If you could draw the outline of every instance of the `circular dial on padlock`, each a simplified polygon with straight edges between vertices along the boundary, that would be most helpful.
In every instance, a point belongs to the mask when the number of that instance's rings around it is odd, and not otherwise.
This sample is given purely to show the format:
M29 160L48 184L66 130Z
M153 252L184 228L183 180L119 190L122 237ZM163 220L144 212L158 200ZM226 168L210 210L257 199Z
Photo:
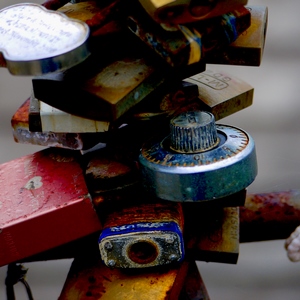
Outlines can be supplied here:
M253 181L257 174L257 167L254 141L247 133L240 129L231 126L223 125L215 125L213 115L206 112L198 112L198 124L184 126L189 127L184 134L182 129L178 130L178 135L172 133L167 137L161 141L157 141L153 140L145 144L140 155L140 162L143 179L143 183L146 189L160 198L175 201L198 201L218 199L235 193L245 188ZM194 112L189 112L179 116L181 126L185 122L190 123L190 121L181 121L185 118L193 118ZM174 139L180 141L175 143L181 146L174 146ZM172 122L178 125L174 119L171 122L171 133L172 131ZM195 151L191 151L194 147Z

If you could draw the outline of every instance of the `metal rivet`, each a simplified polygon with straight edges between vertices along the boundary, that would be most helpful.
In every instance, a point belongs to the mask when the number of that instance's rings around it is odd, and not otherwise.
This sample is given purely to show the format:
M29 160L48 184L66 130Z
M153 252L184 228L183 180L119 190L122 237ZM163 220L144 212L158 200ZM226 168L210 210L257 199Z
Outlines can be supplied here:
M166 242L170 244L173 244L175 240L173 236L170 236L166 238Z
M113 244L112 246L111 242L106 242L104 246L104 247L107 251L111 251L113 248Z
M177 255L176 254L172 254L169 256L169 260L172 261L172 262L177 260Z
M111 259L109 261L108 259L107 266L110 267L114 267L116 264L115 260Z

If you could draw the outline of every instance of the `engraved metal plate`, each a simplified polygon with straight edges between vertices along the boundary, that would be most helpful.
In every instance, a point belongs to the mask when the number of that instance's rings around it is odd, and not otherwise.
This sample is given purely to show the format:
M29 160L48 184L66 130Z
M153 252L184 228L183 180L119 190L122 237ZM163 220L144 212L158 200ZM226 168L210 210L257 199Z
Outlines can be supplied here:
M90 55L87 45L87 41L89 34L89 28L85 23L78 20L71 19L60 13L47 10L42 5L26 3L14 5L0 10L0 56L3 57L1 65L6 66L13 75L39 75L69 68L85 60Z

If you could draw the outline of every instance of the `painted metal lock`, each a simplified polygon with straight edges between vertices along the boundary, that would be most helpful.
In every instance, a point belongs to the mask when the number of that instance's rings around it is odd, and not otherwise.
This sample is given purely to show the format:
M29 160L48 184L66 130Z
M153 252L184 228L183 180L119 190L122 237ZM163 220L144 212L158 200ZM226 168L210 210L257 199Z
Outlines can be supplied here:
M19 158L1 165L0 170L0 181L6 183L2 188L2 193L0 197L0 266L17 261L70 242L101 230L102 226L93 206L87 189L77 152L51 148Z
M206 55L213 50L218 50L232 43L250 26L251 16L249 10L243 7L215 18L186 25L162 26L161 24L157 24L146 15L141 12L134 13L128 17L128 28L149 47L165 60L170 66L185 66L193 64L205 59Z
M50 11L38 4L26 3L24 4L16 4L0 10L0 30L1 34L0 41L0 66L6 67L14 75L36 75L49 73L70 68L84 61L90 54L87 43L89 35L89 28L85 23L78 20L70 19L61 13Z
M247 4L247 0L207 0L203 1L187 0L175 0L170 1L154 0L138 0L153 19L160 23L182 24L190 22L195 22L206 19L219 16L234 10Z
M162 199L174 201L200 201L213 200L233 194L243 189L252 183L257 174L257 165L254 141L247 133L237 128L225 125L215 125L214 117L211 113L198 111L194 111L181 114L172 119L170 124L171 134L162 140L153 139L145 144L141 151L139 159L143 182L146 189L157 197Z
M120 210L116 210L108 215L104 223L103 230L99 239L99 246L101 257L105 264L110 267L127 268L143 268L169 264L182 261L184 256L184 246L182 233L183 227L183 214L181 206L176 203L148 203L126 207Z
M36 129L41 127L39 115L34 117L31 113L32 120L31 121L31 126L35 126L35 130L30 130L30 126L29 115L31 99L29 97L20 107L13 116L11 120L11 124L13 131L13 136L15 141L19 143L38 145L42 146L51 147L56 147L69 149L76 150L86 150L91 148L101 142L104 142L106 138L105 133L76 133L64 132L42 131Z

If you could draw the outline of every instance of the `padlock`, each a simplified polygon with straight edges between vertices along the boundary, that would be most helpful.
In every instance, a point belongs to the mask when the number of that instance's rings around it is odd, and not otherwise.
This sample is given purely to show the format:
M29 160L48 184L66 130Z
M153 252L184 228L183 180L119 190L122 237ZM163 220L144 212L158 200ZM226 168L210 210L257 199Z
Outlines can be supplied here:
M128 28L140 39L167 62L172 66L184 66L193 64L205 59L206 56L210 51L217 50L234 42L250 25L251 16L249 10L243 7L222 16L204 21L193 23L189 25L164 26L157 24L140 11L135 12L128 16Z
M34 132L29 130L29 120L30 98L28 98L21 106L16 112L13 116L11 120L11 124L13 131L13 136L15 141L19 143L38 145L42 146L51 147L56 147L69 149L76 150L85 150L90 149L100 143L105 143L107 136L103 133L72 133L64 132L66 133L44 132L38 131ZM34 124L35 127L40 126L40 124Z
M256 66L260 66L262 60L264 49L267 29L268 15L268 11L267 7L257 6L247 6L247 8L251 13L251 23L250 27L239 36L236 41L231 44L227 47L223 48L216 52L210 52L206 59L206 62L212 64L224 64L235 65Z
M147 191L159 198L174 201L210 201L230 195L242 190L252 183L257 174L257 166L254 142L250 135L240 129L225 125L215 125L213 114L206 112L195 111L184 113L173 118L170 123L170 135L162 139L154 138L144 144L139 159L143 183Z
M186 256L198 261L215 262L231 264L237 264L239 253L239 207L226 207L224 208L216 206L203 207L202 203L184 203L183 207L185 219L185 238Z
M6 183L2 188L2 193L0 197L0 228L0 266L5 265L86 236L101 230L102 226L93 206L87 189L77 152L51 148L19 158L1 165L0 172L0 181Z
M252 105L254 91L253 87L241 79L231 75L227 72L221 71L205 70L205 71L187 78L182 81L180 85L174 87L174 89L161 98L156 97L156 100L151 98L148 105L146 101L133 108L133 117L137 120L161 120L164 118L170 118L183 112L195 110L201 110L210 112L214 115L215 120L219 120L237 112ZM125 122L130 122L127 118Z
M125 45L122 53L115 52L106 60L96 56L87 61L86 63L62 73L50 74L33 78L33 88L35 97L40 100L56 108L69 113L86 118L102 121L114 121L120 117L131 108L155 91L156 93L161 89L166 89L174 83L173 77L177 74L172 74L171 70L158 63L158 61L146 55L141 49L136 50L128 49ZM105 50L110 51L110 48Z
M160 202L152 201L146 204L144 200L143 203L123 206L116 208L114 204L112 211L107 212L105 220L103 220L103 228L99 240L99 247L102 260L108 267L127 268L143 268L164 265L183 261L184 255L183 228L183 213L180 203L164 202Z
M152 269L147 271L139 269L134 270L116 269L107 268L102 262L94 258L76 258L73 262L59 298L59 300L74 299L82 300L88 297L96 299L140 299L141 297L146 300L163 300L167 299L172 300L179 299L180 296L188 300L197 299L193 296L204 296L200 299L209 300L207 291L197 268L195 262L183 262L182 264L170 267L164 267L164 269Z
M84 23L78 20L70 19L63 14L47 10L41 5L30 3L12 5L0 10L0 31L1 35L0 42L0 48L2 53L2 64L14 75L39 75L66 69L76 65L82 62L91 54L87 43L89 35L89 27ZM3 60L6 60L4 65Z
M195 22L206 19L219 16L226 13L230 12L247 4L247 0L209 0L203 1L181 0L170 1L150 0L138 0L151 17L159 23L184 24L184 23Z
M241 79L231 75L228 72L207 70L203 72L190 77L183 81L198 85L199 93L197 104L196 109L211 112L214 116L215 120L219 120L252 105L254 91L253 87Z
M51 106L37 99L32 95L31 97L29 113L29 130L34 132L35 131L45 132L66 133L95 133L100 132L104 133L108 131L110 127L110 122L106 121L97 121L80 117L66 113Z

